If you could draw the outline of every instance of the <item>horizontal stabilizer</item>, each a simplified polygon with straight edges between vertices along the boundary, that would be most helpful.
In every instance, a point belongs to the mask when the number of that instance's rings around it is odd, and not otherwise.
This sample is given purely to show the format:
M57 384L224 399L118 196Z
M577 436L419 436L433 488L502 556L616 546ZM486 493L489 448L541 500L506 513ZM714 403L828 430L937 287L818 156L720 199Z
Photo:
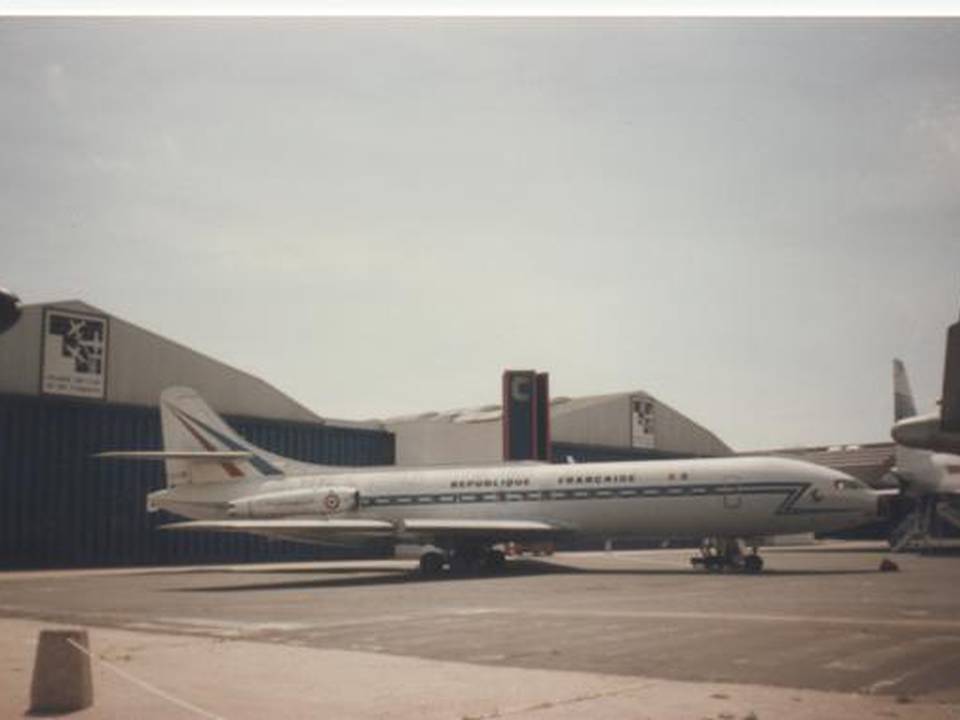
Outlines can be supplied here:
M218 462L244 460L253 457L253 453L248 451L166 451L112 451L97 453L92 457L110 459L155 460L179 460L195 462Z
M355 519L291 518L290 519L206 520L179 522L161 526L164 530L250 533L304 541L322 543L333 537L394 536L403 535L423 538L448 537L499 538L505 540L528 536L554 535L564 532L562 528L539 521L525 520L410 519L396 524L382 520Z
M317 519L213 520L187 521L163 525L160 529L169 530L198 531L273 533L282 534L288 532L300 533L304 532L321 534L378 533L392 533L396 529L392 523L378 520L352 519Z

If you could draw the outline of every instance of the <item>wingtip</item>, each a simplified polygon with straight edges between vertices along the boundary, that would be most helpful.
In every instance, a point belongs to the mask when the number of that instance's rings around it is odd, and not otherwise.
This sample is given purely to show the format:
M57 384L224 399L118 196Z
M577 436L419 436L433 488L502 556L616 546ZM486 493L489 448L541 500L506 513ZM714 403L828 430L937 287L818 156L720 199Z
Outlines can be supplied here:
M160 530L168 531L175 530L188 529L196 525L196 521L178 521L180 522L167 523L159 526L155 529Z

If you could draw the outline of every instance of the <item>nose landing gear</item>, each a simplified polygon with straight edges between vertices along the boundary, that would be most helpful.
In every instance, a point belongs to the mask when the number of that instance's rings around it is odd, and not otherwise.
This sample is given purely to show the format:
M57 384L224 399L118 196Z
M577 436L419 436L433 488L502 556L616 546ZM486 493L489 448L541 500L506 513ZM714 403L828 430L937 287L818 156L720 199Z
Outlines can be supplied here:
M719 538L708 538L701 544L700 555L691 558L691 564L695 567L702 567L710 572L742 572L750 574L755 574L761 572L763 567L763 560L757 553L757 548L753 545L750 554L744 555L742 544L739 539Z
M442 553L434 551L428 551L421 556L419 562L421 574L425 577L437 577L443 572L446 559Z
M753 574L761 572L763 568L763 560L755 551L743 558L743 570L744 572Z

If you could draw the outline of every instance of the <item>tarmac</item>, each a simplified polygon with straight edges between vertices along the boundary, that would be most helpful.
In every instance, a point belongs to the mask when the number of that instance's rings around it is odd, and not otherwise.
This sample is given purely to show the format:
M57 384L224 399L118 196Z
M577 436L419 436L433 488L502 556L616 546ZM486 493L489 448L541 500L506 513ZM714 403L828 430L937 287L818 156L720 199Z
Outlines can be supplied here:
M767 570L760 576L709 574L689 568L689 550L562 554L543 560L511 560L503 577L423 581L410 560L246 566L0 573L0 717L19 717L26 712L38 630L65 625L90 629L96 704L71 718L281 717L388 718L687 718L721 720L776 718L960 718L960 556L897 555L900 572L879 573L884 548L870 544L831 545L766 551Z

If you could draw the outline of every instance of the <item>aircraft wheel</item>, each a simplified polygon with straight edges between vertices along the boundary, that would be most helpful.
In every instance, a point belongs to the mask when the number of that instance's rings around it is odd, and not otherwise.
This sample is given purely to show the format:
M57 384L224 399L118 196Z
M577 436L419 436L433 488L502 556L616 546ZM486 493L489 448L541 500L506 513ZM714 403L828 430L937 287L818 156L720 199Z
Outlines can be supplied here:
M442 573L445 562L445 558L441 553L432 551L423 554L419 560L421 574L427 577L437 577Z
M450 563L451 573L458 576L464 576L469 577L478 575L483 566L483 556L473 551L469 550L465 551L461 550L460 552L455 552L451 558Z
M744 570L746 573L755 574L761 572L763 567L763 561L761 557L757 555L749 555L744 558L743 563Z
M495 549L491 549L484 556L482 564L482 568L485 572L492 573L498 573L503 571L506 563L506 559L503 552Z

